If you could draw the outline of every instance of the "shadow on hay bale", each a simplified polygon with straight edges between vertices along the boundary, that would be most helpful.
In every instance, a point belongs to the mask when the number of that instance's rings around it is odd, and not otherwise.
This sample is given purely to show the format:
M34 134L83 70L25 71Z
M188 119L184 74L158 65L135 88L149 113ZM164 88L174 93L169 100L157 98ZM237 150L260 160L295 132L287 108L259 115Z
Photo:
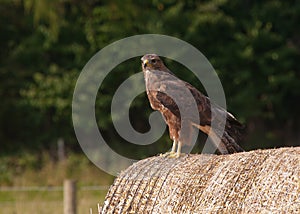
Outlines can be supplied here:
M300 213L300 147L294 148L284 148L268 150L260 150L221 156L213 155L186 155L177 159L166 158L157 156L142 160L132 165L118 176L108 192L102 209L102 213L214 213L219 212L224 213L258 213L273 212Z

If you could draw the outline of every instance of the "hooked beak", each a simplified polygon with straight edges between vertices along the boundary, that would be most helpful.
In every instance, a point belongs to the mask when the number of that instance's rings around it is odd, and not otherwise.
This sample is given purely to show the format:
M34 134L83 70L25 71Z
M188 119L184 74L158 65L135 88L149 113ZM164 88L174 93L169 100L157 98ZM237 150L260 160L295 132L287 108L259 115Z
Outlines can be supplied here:
M147 59L143 61L143 66L144 70L148 65L149 63L148 59Z

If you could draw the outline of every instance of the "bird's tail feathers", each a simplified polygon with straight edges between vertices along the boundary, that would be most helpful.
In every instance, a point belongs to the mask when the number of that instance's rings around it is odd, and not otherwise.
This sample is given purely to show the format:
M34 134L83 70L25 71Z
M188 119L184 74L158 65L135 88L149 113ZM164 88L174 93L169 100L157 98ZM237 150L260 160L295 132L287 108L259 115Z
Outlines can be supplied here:
M219 151L223 154L229 154L240 152L244 152L244 150L239 146L234 138L233 138L225 131L221 139L221 143L225 146L227 151L224 153L221 151Z
M211 128L210 126L204 126L193 123L191 125L199 129L203 132L207 134L211 139L213 143L214 143L218 150L221 154L230 154L244 151L237 143L235 139L233 138L225 131L224 132L221 139L220 138Z

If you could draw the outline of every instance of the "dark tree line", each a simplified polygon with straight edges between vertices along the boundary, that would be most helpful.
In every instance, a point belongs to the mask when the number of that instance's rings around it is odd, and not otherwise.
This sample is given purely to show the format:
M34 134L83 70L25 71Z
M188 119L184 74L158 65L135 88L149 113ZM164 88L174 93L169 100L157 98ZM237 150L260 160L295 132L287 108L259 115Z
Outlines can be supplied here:
M170 0L158 1L118 1L39 0L18 0L14 1L2 0L0 4L0 41L1 45L0 60L0 95L1 99L0 112L0 130L1 152L15 151L17 149L50 149L55 146L56 140L60 137L64 138L69 148L78 151L79 148L74 134L71 117L71 104L75 83L83 67L96 52L110 43L131 35L150 33L171 35L186 41L198 48L210 61L219 75L226 94L228 109L248 126L248 136L243 145L247 149L282 146L300 145L300 63L300 2L275 0L267 1L228 1L224 0L202 1L174 1ZM111 142L111 146L121 149L134 147L126 143L120 144L121 139L116 133L111 122L110 109L111 97L121 82L131 75L140 71L140 62L137 58L121 64L107 77L100 90L101 98L97 100L97 116L100 129ZM140 95L132 105L132 122L138 131L148 130L147 117L151 111L145 95ZM156 150L162 144L156 144L151 147L135 148L144 156ZM186 80L191 82L195 81L192 76L185 76ZM168 65L174 70L179 67L174 63ZM166 137L159 141L165 141Z

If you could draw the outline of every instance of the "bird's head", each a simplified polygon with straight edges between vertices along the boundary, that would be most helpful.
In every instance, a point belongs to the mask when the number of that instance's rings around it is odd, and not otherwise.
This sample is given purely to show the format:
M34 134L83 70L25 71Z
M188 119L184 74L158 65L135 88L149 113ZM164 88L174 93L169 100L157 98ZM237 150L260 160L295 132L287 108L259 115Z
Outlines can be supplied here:
M143 71L150 70L160 70L165 67L163 63L163 62L158 55L154 54L145 54L141 59L142 63L142 67Z

